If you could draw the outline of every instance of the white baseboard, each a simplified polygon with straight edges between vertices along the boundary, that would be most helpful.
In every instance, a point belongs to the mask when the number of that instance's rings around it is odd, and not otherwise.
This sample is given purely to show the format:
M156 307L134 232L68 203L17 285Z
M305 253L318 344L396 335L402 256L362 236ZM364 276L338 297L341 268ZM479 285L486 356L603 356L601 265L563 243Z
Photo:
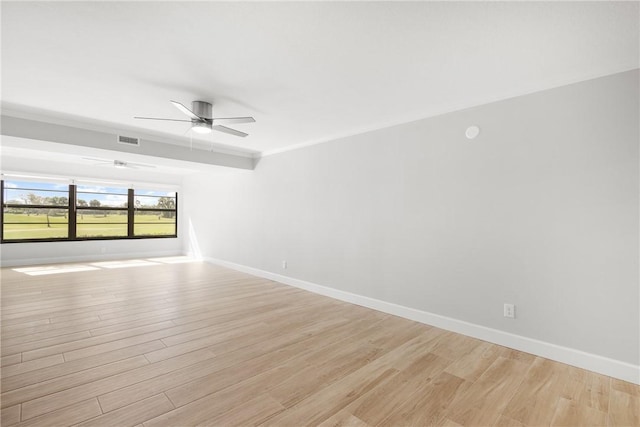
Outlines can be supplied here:
M347 292L263 270L213 258L203 257L204 261L271 280L347 302L366 307L461 334L542 357L616 378L636 384L640 384L640 366L566 347L494 329L448 317L368 297Z
M56 257L36 258L0 260L0 267L14 267L45 264L56 264L65 263L109 261L136 258L148 258L172 256L179 256L183 254L180 251L170 250L161 251L122 253L99 254L83 255L76 255Z

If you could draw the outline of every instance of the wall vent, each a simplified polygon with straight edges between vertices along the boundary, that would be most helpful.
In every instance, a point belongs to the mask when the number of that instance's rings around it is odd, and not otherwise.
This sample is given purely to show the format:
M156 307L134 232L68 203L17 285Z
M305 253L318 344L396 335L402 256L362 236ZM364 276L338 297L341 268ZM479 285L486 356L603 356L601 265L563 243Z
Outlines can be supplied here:
M139 138L130 137L121 135L118 135L118 143L129 145L138 146L140 145L140 141Z

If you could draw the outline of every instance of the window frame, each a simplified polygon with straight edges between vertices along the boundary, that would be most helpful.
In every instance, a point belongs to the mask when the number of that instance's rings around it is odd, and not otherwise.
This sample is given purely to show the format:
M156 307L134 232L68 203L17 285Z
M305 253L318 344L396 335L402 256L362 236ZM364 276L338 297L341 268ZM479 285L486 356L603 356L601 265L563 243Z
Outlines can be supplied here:
M178 238L178 191L175 192L175 209L161 208L136 208L134 203L135 193L133 188L127 188L127 207L99 206L78 206L77 199L78 192L76 184L68 184L68 206L12 204L6 204L4 199L5 193L5 181L3 178L0 182L0 244L44 242L83 241L106 240L128 240L151 239ZM5 208L33 208L62 209L67 210L67 224L68 228L67 237L47 238L6 239L4 234L5 218ZM96 211L127 211L126 222L121 223L127 225L127 236L96 236L78 237L77 233L78 229L77 215L81 210ZM135 215L137 211L173 212L175 220L173 234L151 235L134 235ZM33 189L27 190L42 191L49 191Z

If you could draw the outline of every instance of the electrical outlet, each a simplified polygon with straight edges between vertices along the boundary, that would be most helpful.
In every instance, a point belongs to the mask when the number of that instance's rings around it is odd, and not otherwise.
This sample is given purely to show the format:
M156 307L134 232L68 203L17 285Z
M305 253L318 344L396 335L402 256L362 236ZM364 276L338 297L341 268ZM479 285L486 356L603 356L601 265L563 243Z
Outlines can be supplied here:
M504 317L511 318L515 318L515 305L513 304L506 304L505 302L504 307Z
M287 262L288 261L284 260L282 262L282 269L287 269Z

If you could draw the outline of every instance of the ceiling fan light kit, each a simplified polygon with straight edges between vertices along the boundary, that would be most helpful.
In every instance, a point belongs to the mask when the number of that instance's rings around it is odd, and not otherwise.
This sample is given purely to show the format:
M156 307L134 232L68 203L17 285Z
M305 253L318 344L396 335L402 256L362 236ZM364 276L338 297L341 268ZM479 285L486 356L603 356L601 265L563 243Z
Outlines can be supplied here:
M176 101L170 101L173 105L191 120L188 120L144 117L133 117L139 119L188 122L192 124L191 130L200 134L206 134L214 130L240 137L245 137L249 134L221 125L221 124L240 123L251 123L256 121L253 117L241 117L219 118L213 118L212 104L204 101L193 101L191 109Z
M194 121L191 130L197 133L204 134L210 133L212 130L212 125L208 123Z

